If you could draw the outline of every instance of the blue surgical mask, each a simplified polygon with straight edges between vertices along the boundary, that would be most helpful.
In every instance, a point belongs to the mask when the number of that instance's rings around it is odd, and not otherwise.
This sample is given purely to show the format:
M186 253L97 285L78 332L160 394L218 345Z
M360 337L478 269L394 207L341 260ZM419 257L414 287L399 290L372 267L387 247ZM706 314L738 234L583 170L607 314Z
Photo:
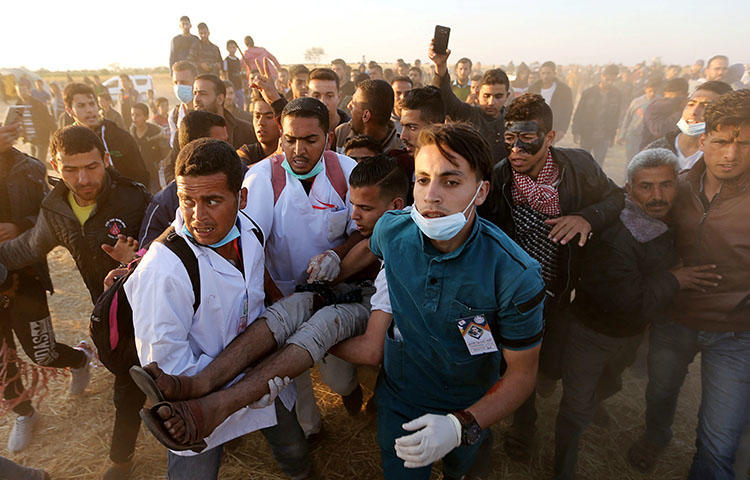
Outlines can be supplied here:
M230 229L230 230L224 238L218 242L206 246L213 248L218 248L225 245L229 243L240 236L240 232L236 224ZM194 239L193 235L189 231L185 225L183 225L182 232L187 236Z
M174 92L176 96L181 103L187 104L193 101L193 89L192 85L184 85L178 84L174 86Z
M412 206L410 213L411 218L421 231L428 237L433 240L442 241L449 240L457 235L467 222L466 212L471 209L481 187L481 182L469 204L462 212L458 212L447 216L432 218L427 218L417 211L416 206Z
M316 164L311 170L311 171L305 174L299 174L293 171L291 167L286 159L282 163L282 167L291 175L299 180L306 180L315 176L322 172L323 168L323 162L319 160Z
M705 133L705 122L690 124L682 117L676 124L682 133L688 136L694 137L699 135Z

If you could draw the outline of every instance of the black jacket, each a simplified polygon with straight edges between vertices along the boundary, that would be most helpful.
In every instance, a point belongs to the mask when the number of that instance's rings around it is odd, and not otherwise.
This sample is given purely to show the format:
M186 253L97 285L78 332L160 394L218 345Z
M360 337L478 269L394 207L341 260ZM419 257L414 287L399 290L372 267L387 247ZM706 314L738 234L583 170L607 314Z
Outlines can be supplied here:
M471 105L461 101L453 92L449 73L442 77L434 75L432 85L440 89L441 97L446 109L446 114L451 120L466 122L472 125L488 143L492 151L494 164L507 157L504 139L504 109L498 118L486 115L480 107Z
M580 136L583 143L594 140L613 140L619 124L622 95L615 87L610 88L605 94L597 84L583 91L572 120L572 134Z
M616 220L624 204L624 192L608 178L589 153L583 150L551 147L552 157L560 169L560 183L558 187L561 215L581 215L591 224L593 234L597 235ZM510 165L507 158L494 166L492 173L490 193L484 204L479 207L479 214L499 227L512 239L516 238L514 219L512 213L511 183L513 178ZM568 265L562 272L561 284L553 293L562 293L562 299L574 288L576 269L582 249L578 247L576 241L571 241L561 251L560 265Z
M136 237L150 196L144 186L121 176L114 170L108 169L104 188L97 198L97 203L88 220L82 227L68 203L68 189L61 180L44 199L34 227L14 239L0 243L0 260L10 271L45 260L48 252L58 245L64 246L72 255L94 302L103 291L103 282L108 272L119 264L102 250L101 245L106 243L114 246L119 232L127 236Z
M228 137L229 137L228 142L236 149L238 149L244 145L247 144L257 143L257 141L252 124L233 116L228 110L224 109L223 116L226 122Z
M10 219L23 233L33 227L36 221L42 201L49 190L45 181L46 169L40 161L12 148L1 155L3 163L7 162L9 170L5 180L9 203ZM33 264L33 270L46 290L52 292L52 286L47 263L46 256Z
M664 148L669 150L677 156L677 152L675 146L675 141L677 137L681 132L677 129L673 131L668 133L664 136L653 141L643 148L645 149Z
M555 80L556 86L549 105L553 112L553 128L558 134L562 134L566 133L569 127L573 110L573 101L571 89L562 81L556 78ZM533 84L528 89L528 93L541 94L542 86L541 79Z
M669 270L677 261L673 234L663 222L649 217L630 201L626 205L619 219L601 233L586 250L580 269L580 275L576 288L576 297L573 302L572 312L581 323L598 332L615 337L633 336L641 333L648 323L662 319L679 288L679 282Z
M120 128L114 123L105 119L102 124L95 132L101 136L109 153L114 168L123 176L147 186L150 178L139 148L136 142L128 132Z

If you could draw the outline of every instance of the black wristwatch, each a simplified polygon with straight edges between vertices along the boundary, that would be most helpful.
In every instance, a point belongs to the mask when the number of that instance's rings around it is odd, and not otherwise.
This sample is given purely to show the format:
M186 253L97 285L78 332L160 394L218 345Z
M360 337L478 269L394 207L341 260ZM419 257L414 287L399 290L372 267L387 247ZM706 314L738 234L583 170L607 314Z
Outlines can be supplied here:
M482 430L475 418L470 412L466 410L454 412L452 413L459 421L461 425L461 445L474 445L479 441Z

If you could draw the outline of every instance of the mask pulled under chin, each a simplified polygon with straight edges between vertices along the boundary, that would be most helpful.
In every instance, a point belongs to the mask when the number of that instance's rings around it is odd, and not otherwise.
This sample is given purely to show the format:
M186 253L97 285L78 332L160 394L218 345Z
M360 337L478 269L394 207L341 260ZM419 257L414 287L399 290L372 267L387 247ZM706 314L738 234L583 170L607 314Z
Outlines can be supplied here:
M208 245L202 245L214 248L218 248L225 245L229 243L240 236L240 231L235 223L230 230L224 238L218 242ZM189 231L185 225L182 226L182 232L191 239L195 240L193 236Z
M466 212L470 210L473 205L481 187L481 182L472 199L464 210L447 216L432 218L425 217L417 210L416 205L412 206L410 213L411 218L423 234L433 240L441 241L450 240L458 234L467 222Z
M683 118L681 118L676 125L682 133L688 136L694 137L705 133L705 122L690 124Z
M306 180L315 176L322 172L323 168L323 163L320 159L316 164L308 173L304 174L299 174L294 172L286 157L282 163L282 167L291 175L295 178L299 180Z

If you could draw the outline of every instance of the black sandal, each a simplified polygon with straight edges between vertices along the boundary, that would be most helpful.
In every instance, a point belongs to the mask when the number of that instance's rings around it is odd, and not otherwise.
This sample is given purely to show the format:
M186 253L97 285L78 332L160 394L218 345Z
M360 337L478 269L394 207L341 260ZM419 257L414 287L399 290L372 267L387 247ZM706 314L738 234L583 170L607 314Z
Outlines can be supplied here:
M129 373L133 381L146 396L152 405L165 401L166 399L158 387L154 378L145 370L139 366L131 366Z

